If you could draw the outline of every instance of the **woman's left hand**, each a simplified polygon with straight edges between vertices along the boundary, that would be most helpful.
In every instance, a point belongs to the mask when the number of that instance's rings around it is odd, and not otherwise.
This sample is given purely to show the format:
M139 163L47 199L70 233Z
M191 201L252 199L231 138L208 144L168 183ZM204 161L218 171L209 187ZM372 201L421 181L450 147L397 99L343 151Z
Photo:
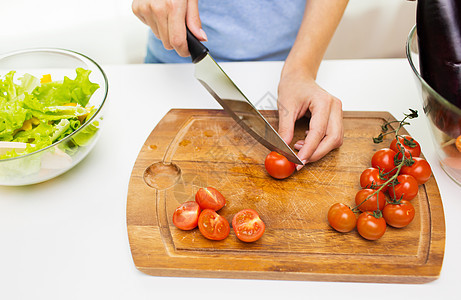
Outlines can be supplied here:
M318 160L324 156L332 150L341 146L343 141L342 104L340 100L327 92L318 85L312 77L295 74L283 74L278 87L279 134L288 145L292 141L294 132L294 127L296 120L304 116L310 111L311 117L309 123L309 127L305 139L296 142L294 148L299 150L298 156L303 163L313 162ZM298 169L302 168L301 164Z

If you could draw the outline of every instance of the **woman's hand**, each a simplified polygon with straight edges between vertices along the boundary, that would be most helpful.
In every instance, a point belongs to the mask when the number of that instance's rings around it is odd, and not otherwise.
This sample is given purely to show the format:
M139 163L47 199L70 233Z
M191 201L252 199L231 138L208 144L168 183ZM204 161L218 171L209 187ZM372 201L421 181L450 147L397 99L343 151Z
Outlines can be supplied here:
M206 41L207 37L201 26L201 22L199 17L198 4L198 0L133 0L132 7L133 12L140 20L151 28L156 37L162 41L165 49L171 50L174 49L180 56L185 57L190 55L187 45L186 34L186 24L193 35L197 37L200 41Z
M310 112L311 116L309 124L309 129L304 140L297 141L293 147L298 150L298 157L305 163L316 161L323 157L332 150L342 145L343 139L342 106L341 101L327 92L318 85L312 77L292 73L284 73L281 78L278 89L279 133L286 143L292 143L295 121ZM299 170L303 166L297 166Z

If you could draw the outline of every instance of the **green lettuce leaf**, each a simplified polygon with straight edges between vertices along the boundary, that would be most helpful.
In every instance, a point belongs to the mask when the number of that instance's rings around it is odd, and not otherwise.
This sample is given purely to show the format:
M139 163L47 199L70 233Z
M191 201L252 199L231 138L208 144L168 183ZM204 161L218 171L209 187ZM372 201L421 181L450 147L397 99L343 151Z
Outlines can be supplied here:
M86 70L81 68L76 68L77 77L73 80L65 76L63 82L56 81L43 84L35 89L32 93L44 106L61 106L70 103L77 103L84 107L88 104L89 100L94 92L100 87L97 83L92 83L89 79L90 70Z

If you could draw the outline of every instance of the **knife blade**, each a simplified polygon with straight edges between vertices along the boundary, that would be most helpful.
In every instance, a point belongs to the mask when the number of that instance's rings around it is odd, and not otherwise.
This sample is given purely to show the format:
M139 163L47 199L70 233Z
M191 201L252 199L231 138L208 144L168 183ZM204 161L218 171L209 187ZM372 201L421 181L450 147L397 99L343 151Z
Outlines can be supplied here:
M261 144L270 150L275 151L283 155L290 161L298 165L303 165L303 163L269 123L254 106L216 62L209 53L208 49L187 29L187 41L192 60L195 65L195 76L198 80L223 108L240 126Z

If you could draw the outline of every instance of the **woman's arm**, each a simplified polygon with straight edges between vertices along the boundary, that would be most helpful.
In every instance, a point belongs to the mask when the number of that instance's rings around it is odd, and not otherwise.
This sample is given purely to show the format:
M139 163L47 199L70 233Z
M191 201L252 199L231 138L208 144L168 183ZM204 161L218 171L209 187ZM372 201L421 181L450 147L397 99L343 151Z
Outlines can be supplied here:
M279 123L279 133L288 144L292 141L295 121L303 116L309 111L311 115L309 130L305 139L297 142L295 146L299 151L298 155L302 161L307 163L320 159L330 151L340 146L343 139L342 108L341 101L324 90L315 82L319 66L329 43L341 19L349 0L307 0L303 20L294 44L284 64L278 89Z

